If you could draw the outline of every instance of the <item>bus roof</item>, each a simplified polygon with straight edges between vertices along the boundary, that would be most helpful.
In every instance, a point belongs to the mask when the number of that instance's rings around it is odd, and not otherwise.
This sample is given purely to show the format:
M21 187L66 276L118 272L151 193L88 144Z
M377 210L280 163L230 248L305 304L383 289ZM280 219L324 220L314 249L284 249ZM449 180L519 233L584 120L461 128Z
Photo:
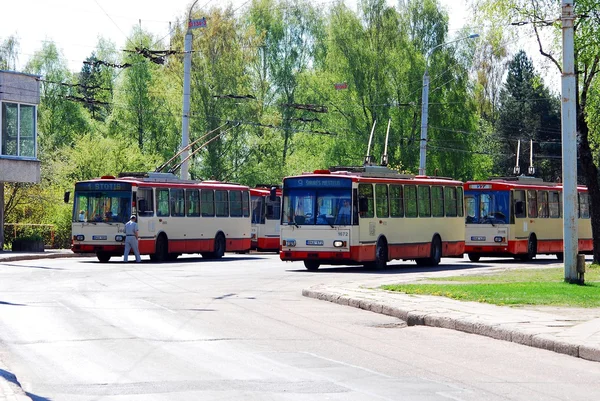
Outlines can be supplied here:
M543 190L554 189L560 191L563 189L562 183L551 182L547 182L540 178L525 176L521 176L517 177L505 177L491 178L487 180L479 181L469 181L464 184L465 190L483 190L488 189L499 190L522 189L534 189ZM579 191L587 191L586 186L578 185L577 187Z
M183 180L171 173L160 173L151 172L147 173L120 173L119 177L109 176L103 176L99 178L80 182L105 182L109 181L116 182L125 182L142 187L216 187L224 189L250 189L246 186L235 183L230 183L212 180L201 181L193 180Z
M463 184L461 181L446 177L434 176L418 176L400 173L385 166L374 166L366 165L364 166L335 166L325 170L316 170L313 172L306 172L301 175L286 177L284 180L291 178L300 178L308 176L316 176L341 178L346 177L356 182L377 182L386 183L395 182L399 180L413 182L421 182L445 184L449 183L459 185Z

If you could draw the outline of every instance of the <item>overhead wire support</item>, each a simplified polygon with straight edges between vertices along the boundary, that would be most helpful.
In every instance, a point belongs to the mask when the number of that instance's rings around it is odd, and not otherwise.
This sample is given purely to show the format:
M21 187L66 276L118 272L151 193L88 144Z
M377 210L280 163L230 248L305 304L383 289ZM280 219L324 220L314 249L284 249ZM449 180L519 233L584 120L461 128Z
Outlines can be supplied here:
M240 126L240 123L236 123L235 125L221 132L202 144L197 149L193 151L179 163L170 169L169 170L168 172L173 174L185 163L194 155L199 151L203 149L209 144L216 139L220 137L226 133L239 126ZM210 132L214 132L216 130L214 130Z
M224 127L230 123L228 120L226 123L210 131L204 135L197 139L192 142L178 151L174 156L164 163L155 169L155 173L159 173L168 165L185 151L190 149L190 148L201 140L205 138L216 131Z

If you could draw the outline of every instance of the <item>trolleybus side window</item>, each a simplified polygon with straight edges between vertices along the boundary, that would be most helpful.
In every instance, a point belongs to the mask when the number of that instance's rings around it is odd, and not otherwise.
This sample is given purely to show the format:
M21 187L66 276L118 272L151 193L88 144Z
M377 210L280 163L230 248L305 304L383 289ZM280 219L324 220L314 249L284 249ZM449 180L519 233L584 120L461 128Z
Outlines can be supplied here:
M526 216L526 211L525 204L526 206L525 197L525 191L523 190L515 190L514 193L514 214L516 218L525 218Z
M401 185L390 185L389 192L390 190L390 213L391 217L404 217L403 196L403 189Z
M281 205L281 199L278 195L274 200L272 200L268 197L264 198L266 199L266 218L269 220L278 220L280 219L281 211L280 213Z
M444 217L444 207L443 186L431 186L432 209L432 213L433 217Z
M242 217L242 192L240 191L231 191L229 192L230 202L230 216L233 217Z
M162 217L166 217L170 215L169 210L169 189L159 189L156 191L157 205L157 216Z
M376 184L375 188L376 192L376 213L377 217L389 217L388 198L388 188L386 184Z
M415 185L404 185L405 195L405 205L406 217L418 217L417 202L417 190Z
M215 215L214 194L214 190L202 189L201 192L201 209L203 217L212 217Z
M243 217L250 217L250 198L249 191L243 191L242 194L242 207Z
M179 188L175 189L171 189L171 216L181 217L185 216L185 209L184 190Z
M187 215L191 217L196 217L200 216L200 204L199 191L196 189L186 189L186 201Z
M152 216L154 213L153 200L152 189L146 188L142 189L138 189L137 194L137 202L138 212L139 216Z
M359 205L362 218L374 218L374 205L373 188L372 184L359 184Z
M458 216L460 217L464 217L464 206L463 202L464 196L464 191L462 187L458 187L457 189L456 187L457 198L456 196L457 208Z
M589 197L588 193L580 192L579 195L579 218L590 218L589 209Z
M559 193L556 191L551 191L549 194L549 214L550 218L560 218L561 216L561 209Z
M536 218L537 216L537 195L535 190L528 190L527 193L528 216L528 217L532 218Z
M449 187L444 187L445 203L445 213L447 217L456 217L460 214L457 213L457 194L456 187L452 187L448 186ZM472 209L473 211L473 217L477 217L477 206L475 203L475 198L473 197L469 199L471 199L473 203Z
M430 187L425 185L420 185L418 188L418 213L419 217L431 217L431 206L430 191Z
M546 191L538 191L538 217L541 218L548 218L549 216L548 203L548 192Z
M215 190L215 199L216 217L229 217L229 211L228 192L225 190Z

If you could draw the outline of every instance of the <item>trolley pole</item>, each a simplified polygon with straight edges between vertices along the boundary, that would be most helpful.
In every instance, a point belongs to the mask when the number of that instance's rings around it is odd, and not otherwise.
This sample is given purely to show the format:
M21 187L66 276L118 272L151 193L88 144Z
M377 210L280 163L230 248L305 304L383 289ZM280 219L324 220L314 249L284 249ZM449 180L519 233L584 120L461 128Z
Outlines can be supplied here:
M577 194L577 150L576 119L576 81L574 65L574 33L573 24L574 20L573 7L573 0L562 0L562 13L563 67L561 80L562 92L561 100L562 144L563 202L563 232L564 280L570 283L580 283L577 272L578 237Z

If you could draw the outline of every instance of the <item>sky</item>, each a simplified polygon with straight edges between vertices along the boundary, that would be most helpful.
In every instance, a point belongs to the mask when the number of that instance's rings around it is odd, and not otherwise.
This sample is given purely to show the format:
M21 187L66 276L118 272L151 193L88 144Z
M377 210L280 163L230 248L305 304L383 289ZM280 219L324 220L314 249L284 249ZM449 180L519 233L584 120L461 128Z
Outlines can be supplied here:
M62 52L68 63L69 69L75 72L80 70L83 62L95 49L100 36L116 42L117 48L123 48L133 26L141 23L142 27L161 38L168 38L170 29L169 23L175 23L176 19L187 15L193 0L31 0L3 0L0 14L0 40L4 40L11 35L16 35L20 43L20 49L17 70L21 70L36 51L40 49L44 40L52 40ZM450 38L464 25L467 18L466 0L439 0L450 13ZM246 7L250 4L251 0L198 0L195 8L231 3L235 9ZM313 4L331 5L332 0L313 0ZM356 0L345 0L349 7L356 9ZM389 4L394 5L398 1L388 0Z

